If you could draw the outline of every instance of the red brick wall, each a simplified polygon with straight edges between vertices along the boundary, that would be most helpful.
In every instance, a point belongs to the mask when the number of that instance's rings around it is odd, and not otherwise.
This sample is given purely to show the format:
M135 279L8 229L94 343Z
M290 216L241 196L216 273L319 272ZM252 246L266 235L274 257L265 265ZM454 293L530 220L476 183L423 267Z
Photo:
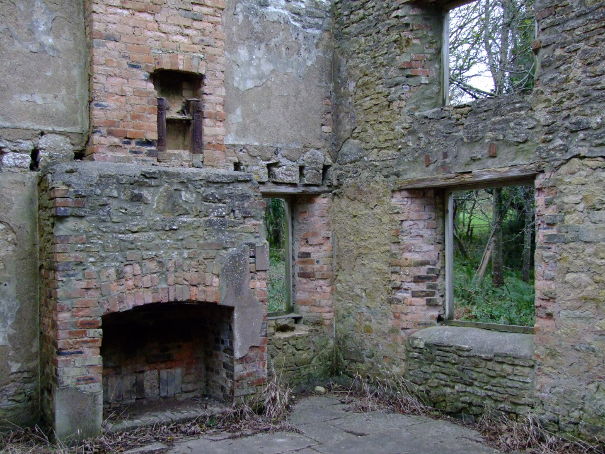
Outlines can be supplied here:
M322 195L314 197L297 199L293 205L293 219L294 271L293 289L295 310L301 313L308 320L319 320L325 325L330 325L334 320L333 298L333 251L331 225L329 215L331 200L331 195Z
M224 34L222 26L222 13L225 6L224 0L182 0L170 2L155 0L138 1L130 0L90 0L87 5L91 61L91 100L90 111L92 132L87 152L96 160L127 162L134 161L157 161L156 91L150 77L151 72L160 69L179 70L203 75L203 157L205 166L220 167L225 166L224 129ZM172 165L191 165L191 156L187 156Z
M398 225L394 235L396 239L392 245L393 259L391 265L393 296L391 306L393 327L398 328L402 335L408 335L419 329L436 324L438 316L444 313L444 254L443 207L442 194L430 189L424 190L406 190L393 192L392 200Z
M535 271L536 313L536 338L544 341L555 328L554 324L556 276L556 258L558 240L556 195L558 189L550 184L548 179L543 173L537 177L535 185L536 221L536 248Z

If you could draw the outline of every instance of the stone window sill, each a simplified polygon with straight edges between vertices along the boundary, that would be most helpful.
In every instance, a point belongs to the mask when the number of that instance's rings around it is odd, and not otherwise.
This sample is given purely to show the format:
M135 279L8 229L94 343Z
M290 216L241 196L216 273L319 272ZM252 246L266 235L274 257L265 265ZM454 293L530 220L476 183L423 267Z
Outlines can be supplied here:
M270 315L268 317L268 334L270 338L276 336L280 337L294 335L299 335L307 332L308 331L305 326L301 323L302 319L302 315L294 313L288 313L290 314Z
M437 326L420 330L413 334L410 339L412 346L422 348L426 345L434 345L459 348L467 351L469 355L474 355L494 357L512 357L532 361L534 352L533 334L529 334L495 331L471 327L449 326Z

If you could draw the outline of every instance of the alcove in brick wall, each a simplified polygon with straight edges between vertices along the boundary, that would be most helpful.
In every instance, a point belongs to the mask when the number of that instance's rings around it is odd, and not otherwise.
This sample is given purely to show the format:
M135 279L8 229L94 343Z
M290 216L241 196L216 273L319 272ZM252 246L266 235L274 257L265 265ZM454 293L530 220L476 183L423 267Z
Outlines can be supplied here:
M193 153L202 153L202 128L201 103L203 79L201 75L194 73L163 69L159 69L152 74L152 79L158 98L158 151L162 152L171 151L189 151Z

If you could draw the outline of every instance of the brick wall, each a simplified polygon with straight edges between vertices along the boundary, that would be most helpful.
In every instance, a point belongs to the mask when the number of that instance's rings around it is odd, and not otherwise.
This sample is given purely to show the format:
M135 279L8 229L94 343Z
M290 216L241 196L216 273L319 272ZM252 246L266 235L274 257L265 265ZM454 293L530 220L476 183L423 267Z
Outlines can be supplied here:
M325 325L331 325L334 318L334 312L332 300L333 287L333 257L332 232L329 213L331 205L331 195L322 195L308 198L297 198L293 205L293 230L294 270L293 289L295 310L301 313L307 321L318 321Z
M121 0L117 1L91 0L88 4L88 30L90 38L91 105L90 109L92 133L90 137L88 152L95 160L127 162L155 162L159 156L156 148L157 132L157 94L150 76L155 71L161 69L181 71L203 75L203 165L213 167L225 167L224 128L224 33L222 27L222 14L225 0L179 0L174 2ZM171 159L171 165L193 166L193 156L180 154Z
M241 174L196 170L174 170L102 163L59 166L46 173L41 184L40 220L42 273L41 300L43 403L46 419L52 423L57 390L66 389L96 395L101 393L102 359L100 351L103 334L102 315L125 311L152 303L211 303L234 307L234 343L245 349L234 361L233 388L225 393L237 397L253 393L264 381L266 374L266 338L263 320L266 315L266 272L255 272L256 245L261 244L262 200L251 184L250 177ZM228 295L236 288L239 293L236 301Z
M431 189L425 190L412 190L394 191L392 196L393 214L398 223L395 240L392 245L392 261L391 265L393 295L391 300L392 326L401 330L401 335L406 336L421 328L435 325L439 316L444 314L444 265L443 194Z
M231 309L209 304L196 305L170 304L144 305L132 311L110 314L103 318L103 342L101 353L103 360L103 397L106 404L130 404L167 398L185 399L208 396L225 401L233 399L233 335L231 319L234 313Z

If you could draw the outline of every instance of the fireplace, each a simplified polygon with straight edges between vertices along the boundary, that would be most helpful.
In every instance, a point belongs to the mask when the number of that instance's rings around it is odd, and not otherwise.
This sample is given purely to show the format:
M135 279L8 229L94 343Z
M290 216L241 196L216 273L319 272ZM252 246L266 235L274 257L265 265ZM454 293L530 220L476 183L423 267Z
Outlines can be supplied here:
M60 438L91 436L98 432L111 407L126 405L136 414L155 402L160 406L208 397L229 404L261 390L267 375L266 301L267 247L261 230L264 202L251 177L240 173L198 169L180 169L93 162L59 165L48 170L41 182L40 223L41 290L40 295L42 406L44 418Z
M226 402L232 401L233 393L233 375L234 361L232 319L234 309L205 303L159 303L142 306L125 312L112 313L103 317L103 340L101 351L103 362L103 395L105 408L118 406L150 403L154 401L186 400L207 397Z

